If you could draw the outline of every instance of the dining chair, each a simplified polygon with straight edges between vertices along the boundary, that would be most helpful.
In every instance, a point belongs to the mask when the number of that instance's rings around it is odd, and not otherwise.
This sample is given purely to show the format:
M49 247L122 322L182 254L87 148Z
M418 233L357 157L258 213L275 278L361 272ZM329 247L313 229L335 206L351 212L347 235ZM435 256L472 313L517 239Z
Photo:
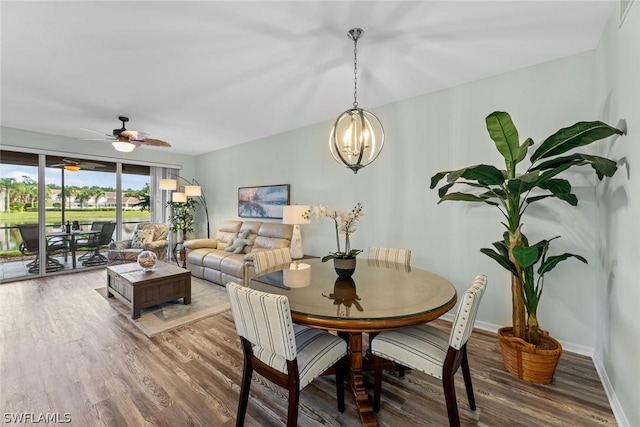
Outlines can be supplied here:
M467 342L473 328L479 304L486 287L487 280L484 275L478 275L471 286L463 296L450 332L426 324L399 330L381 332L372 341L372 353L374 357L374 411L379 411L381 391L383 359L390 360L442 380L450 426L459 426L460 424L455 392L454 375L461 365L470 408L475 411L476 407L467 355Z
M410 261L411 259L411 250L407 249L393 248L369 247L367 256L369 264L372 265L382 266L387 268L394 267L399 270L401 266L407 271L411 271Z
M115 229L116 223L112 222L100 223L100 232L97 234L92 236L84 243L78 242L78 248L82 248L87 250L88 257L82 256L78 259L83 259L82 264L86 266L107 264L108 258L100 253L100 248L108 245L112 240L112 236Z
M22 241L19 247L20 252L24 255L36 255L35 259L26 265L28 273L38 273L40 268L39 257L39 228L38 224L19 224L18 226ZM47 240L46 249L46 272L57 271L63 269L64 265L57 260L52 258L50 254L61 251L66 252L68 249L68 243L66 239L54 239Z
M297 426L299 399L299 391L330 368L335 367L338 408L339 412L344 412L344 367L346 363L347 345L344 340L328 332L293 324L287 296L267 293L229 282L226 286L237 332L241 339L244 356L242 381L236 423L237 427L243 426L247 409L253 370L279 386L289 390L288 408L287 427Z
M388 268L393 268L397 270L401 270L401 268L408 272L412 271L410 263L411 257L411 250L409 249L393 248L369 247L367 257L369 265ZM376 332L368 332L369 352L370 354L371 344L373 339L377 334ZM398 365L397 367L400 378L403 378L406 367Z
M283 266L288 266L292 261L289 248L281 248L279 249L274 249L255 252L253 259L253 266L255 275L260 275L269 273L279 269Z

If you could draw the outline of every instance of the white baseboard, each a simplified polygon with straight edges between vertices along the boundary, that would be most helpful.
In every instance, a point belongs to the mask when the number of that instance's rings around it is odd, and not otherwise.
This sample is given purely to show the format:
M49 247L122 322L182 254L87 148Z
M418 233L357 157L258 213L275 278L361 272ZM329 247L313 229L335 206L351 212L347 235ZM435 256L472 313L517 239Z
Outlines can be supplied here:
M613 413L619 427L631 427L629 422L620 403L602 362L596 353L592 357L595 367L609 401Z
M594 352L593 348L579 344L560 341L564 350L574 353L590 357L592 360L606 394L611 408L618 425L621 427L631 427L620 403L602 362L598 356ZM500 326L486 322L476 321L473 328L489 332L497 333ZM451 322L454 320L454 314L447 313L441 317L442 319Z

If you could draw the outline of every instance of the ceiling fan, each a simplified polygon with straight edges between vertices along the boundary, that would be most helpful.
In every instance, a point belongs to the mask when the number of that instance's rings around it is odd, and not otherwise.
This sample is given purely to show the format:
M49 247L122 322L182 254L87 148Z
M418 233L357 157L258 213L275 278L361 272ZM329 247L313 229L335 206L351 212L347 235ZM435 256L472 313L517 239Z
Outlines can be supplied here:
M87 169L92 170L98 168L104 168L105 165L98 163L86 161L76 160L63 158L61 163L51 165L51 167L62 168L70 172L76 172L82 169Z
M142 145L147 145L159 147L172 147L169 143L157 139L149 138L149 134L133 130L129 130L125 128L125 123L129 122L129 118L124 116L119 116L118 118L122 123L122 127L119 129L114 129L112 134L104 134L106 138L105 139L112 142L112 144L117 151L128 152L134 151L133 149ZM82 129L88 131L102 134L102 132L81 128Z

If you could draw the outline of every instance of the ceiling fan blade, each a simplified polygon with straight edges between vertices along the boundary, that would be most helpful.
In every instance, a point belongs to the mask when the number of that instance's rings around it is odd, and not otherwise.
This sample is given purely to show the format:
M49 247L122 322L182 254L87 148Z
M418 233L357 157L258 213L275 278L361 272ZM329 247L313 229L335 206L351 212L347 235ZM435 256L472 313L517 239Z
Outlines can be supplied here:
M172 147L170 146L172 145L167 142L161 140L149 138L145 138L147 139L138 140L141 144L160 147Z
M113 136L112 135L90 129L84 128L78 128L81 130L86 131L103 135L108 137L113 138Z
M106 166L105 165L97 163L91 162L82 162L78 164L80 165L79 166L84 169L90 169L103 168Z

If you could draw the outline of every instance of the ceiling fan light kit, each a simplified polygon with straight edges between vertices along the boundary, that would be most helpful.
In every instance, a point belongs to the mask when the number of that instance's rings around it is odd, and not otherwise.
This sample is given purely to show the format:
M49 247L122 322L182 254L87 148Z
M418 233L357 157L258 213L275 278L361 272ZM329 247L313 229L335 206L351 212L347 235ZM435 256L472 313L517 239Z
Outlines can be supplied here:
M136 147L137 146L128 140L130 139L120 137L117 141L112 142L112 146L113 146L115 150L122 152L132 152Z
M348 36L354 43L354 97L353 108L342 113L336 120L330 135L329 144L331 154L336 161L350 169L355 173L375 160L383 148L385 136L383 126L377 117L369 111L358 108L357 93L357 43L359 38L363 36L364 32L361 28L354 28L348 31Z

